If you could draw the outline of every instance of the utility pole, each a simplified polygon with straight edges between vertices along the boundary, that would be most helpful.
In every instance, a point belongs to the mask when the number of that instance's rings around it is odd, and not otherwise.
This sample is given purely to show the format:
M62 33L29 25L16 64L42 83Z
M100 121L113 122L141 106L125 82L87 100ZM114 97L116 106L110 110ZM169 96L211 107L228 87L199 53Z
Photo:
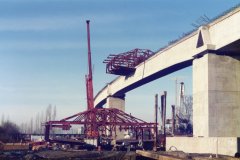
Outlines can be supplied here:
M158 134L158 94L156 94L155 97L155 126L154 141L154 145L153 150L156 151L157 151L157 146L158 138L157 140Z
M172 105L172 135L176 134L175 133L175 105Z
M164 139L163 142L163 148L166 149L166 126L165 128L166 120L166 99L167 93L165 90L162 96L161 94L161 102L162 114L162 118L163 132Z
M175 105L177 108L178 104L178 79L176 77L175 82Z

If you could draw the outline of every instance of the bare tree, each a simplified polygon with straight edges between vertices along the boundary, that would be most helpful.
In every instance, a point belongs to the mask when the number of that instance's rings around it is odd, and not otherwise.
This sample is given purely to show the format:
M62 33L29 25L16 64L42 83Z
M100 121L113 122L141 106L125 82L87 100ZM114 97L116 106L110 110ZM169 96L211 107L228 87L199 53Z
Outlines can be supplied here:
M182 102L183 106L183 107L182 111L181 109L179 115L177 115L178 121L178 132L181 134L192 134L192 112L193 100L192 96L184 96L183 103Z
M39 111L36 116L35 123L35 132L38 133L39 133L40 130L39 129L41 124L40 121L40 116Z
M25 127L24 129L25 125L24 123L21 123L20 127L21 129L21 133L25 133Z
M56 120L57 111L56 110L56 106L55 104L53 111L53 113L52 120Z
M28 124L26 123L24 123L24 133L28 133Z
M19 128L16 124L9 121L5 122L3 122L5 123L1 125L3 126L0 126L0 141L7 142L17 142L19 140L19 136L18 136L20 132L19 129Z
M44 111L42 111L41 114L40 121L40 125L45 122L47 121L44 121ZM43 129L44 128L40 127L40 133L43 133Z
M52 120L52 107L51 103L48 107L48 111L49 109L48 113L49 121Z
M193 107L192 109L193 105L193 97L191 96L184 96L184 100L183 104L185 111L186 119L190 122L192 122L192 117Z
M10 119L8 114L7 117L6 122L10 122Z
M33 132L33 118L31 116L30 123L30 127L29 125L30 130L30 134L34 133Z
M52 118L52 105L50 104L46 109L46 116L45 114L46 117L45 118L46 122L51 120Z
M4 114L2 114L1 121L1 125L5 124L4 123Z

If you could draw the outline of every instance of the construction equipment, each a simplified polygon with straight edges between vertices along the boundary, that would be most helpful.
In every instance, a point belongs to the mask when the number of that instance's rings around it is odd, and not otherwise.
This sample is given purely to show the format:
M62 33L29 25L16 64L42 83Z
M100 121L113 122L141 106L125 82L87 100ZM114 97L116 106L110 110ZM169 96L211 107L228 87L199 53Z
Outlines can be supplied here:
M137 48L130 51L123 53L122 53L115 55L112 54L108 56L106 60L103 61L103 63L106 63L106 73L119 75L123 75L125 76L131 74L135 72L135 68L136 66L144 61L154 54L155 53L150 50L146 49L139 49Z
M88 75L85 76L86 81L86 85L87 101L87 108L88 110L94 108L93 90L93 86L92 73L92 68L91 55L90 38L90 25L89 27L90 20L88 20L86 21L87 25L87 31L88 47Z
M6 144L2 143L0 145L0 151L24 151L29 150L29 143L4 143Z
M58 121L49 121L45 123L45 140L49 142L49 134L52 127L56 127L65 130L69 130L72 125L84 125L85 130L84 131L86 138L96 139L104 135L108 135L116 138L116 131L118 127L120 131L123 130L132 130L136 132L136 140L139 136L143 138L143 131L147 131L149 133L149 137L151 137L151 130L155 130L156 123L148 123L144 121L127 114L119 109L113 108L94 108L93 90L92 67L91 57L90 38L90 29L89 25L90 21L86 20L87 26L88 50L88 73L85 77L86 81L87 105L87 110L76 114ZM134 66L143 61L150 55L151 51L147 50L136 49L132 53L128 59L130 62L133 57L135 63L131 66ZM113 107L115 106L110 106Z
M114 108L95 108L88 110L74 115L66 118L59 121L50 121L45 124L52 127L59 127L57 128L67 129L71 128L71 125L84 125L88 128L85 128L85 133L87 137L92 138L96 138L101 135L105 135L109 134L109 136L116 136L117 128L116 126L120 126L118 130L128 130L130 129L138 133L144 130L149 132L150 134L151 129L154 130L156 125L154 124L156 123L148 123L131 115L129 115L122 111L118 109Z

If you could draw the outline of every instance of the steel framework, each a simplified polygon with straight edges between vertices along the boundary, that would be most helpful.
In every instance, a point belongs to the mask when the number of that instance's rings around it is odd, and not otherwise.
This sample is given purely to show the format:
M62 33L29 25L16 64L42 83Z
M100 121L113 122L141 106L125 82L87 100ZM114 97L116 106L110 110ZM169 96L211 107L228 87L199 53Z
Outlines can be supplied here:
M145 131L149 131L150 134L152 129L152 131L154 131L156 126L156 123L148 123L144 121L115 108L94 108L71 116L58 121L49 121L45 123L45 139L48 140L49 132L52 127L56 127L61 128L64 130L68 130L70 129L72 125L84 125L85 127L85 135L89 138L96 138L103 135L108 135L112 137L116 136L117 126L119 126L118 130L131 130L136 132L134 133L137 133Z
M150 50L146 49L139 49L137 48L130 51L123 53L121 53L116 55L112 54L108 56L106 60L103 61L103 63L106 63L106 73L120 75L128 75L134 72L136 66L147 59L153 54L155 53Z
M131 130L136 132L136 135L140 135L138 134L141 133L143 138L143 131L148 130L150 136L151 129L155 130L156 123L148 123L144 121L127 114L120 110L113 108L94 108L93 91L92 68L91 56L90 39L90 29L89 25L90 21L86 20L87 26L88 50L88 73L85 78L86 80L87 106L88 104L87 110L74 115L63 119L59 121L49 121L45 123L45 140L48 141L49 137L50 130L52 127L56 127L60 128L64 130L69 130L72 125L84 125L86 137L91 138L96 138L102 135L116 136L117 129L122 130L127 130L131 129ZM135 49L133 50L116 56L111 60L109 60L109 64L111 64L109 71L123 73L119 70L124 67L134 68L138 64L148 58L152 53L150 50ZM111 68L113 69L115 66L115 71L110 69Z

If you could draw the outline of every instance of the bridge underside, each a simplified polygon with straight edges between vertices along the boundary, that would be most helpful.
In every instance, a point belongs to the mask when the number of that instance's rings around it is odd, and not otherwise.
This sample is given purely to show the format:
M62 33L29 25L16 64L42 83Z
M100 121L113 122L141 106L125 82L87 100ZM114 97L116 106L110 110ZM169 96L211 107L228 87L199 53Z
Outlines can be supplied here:
M223 47L218 50L219 52L220 53L225 55L234 56L232 57L236 56L239 57L240 55L240 39Z
M177 64L165 69L158 72L137 82L131 85L127 86L127 87L120 90L116 93L111 96L122 98L121 97L125 97L125 93L126 93L136 88L148 83L157 79L165 76L174 72L190 66L192 65L192 63L193 59ZM96 105L96 108L100 108L106 103L106 99L105 99ZM126 80L128 77L129 76L126 76Z
M199 58L203 56L209 52L219 55L223 55L230 56L237 59L240 59L240 39L223 47L217 50L206 50L196 55L196 56L189 60L173 65L165 69L159 71L154 74L151 75L138 81L137 82L119 90L119 91L113 94L112 96L121 98L125 96L125 92L126 93L136 88L148 83L165 76L177 71L178 71L187 67L192 66L192 61L193 63L194 58ZM99 108L100 108L106 103L106 99L104 99L94 107ZM130 76L125 76L125 80L126 79L132 75L128 75Z

